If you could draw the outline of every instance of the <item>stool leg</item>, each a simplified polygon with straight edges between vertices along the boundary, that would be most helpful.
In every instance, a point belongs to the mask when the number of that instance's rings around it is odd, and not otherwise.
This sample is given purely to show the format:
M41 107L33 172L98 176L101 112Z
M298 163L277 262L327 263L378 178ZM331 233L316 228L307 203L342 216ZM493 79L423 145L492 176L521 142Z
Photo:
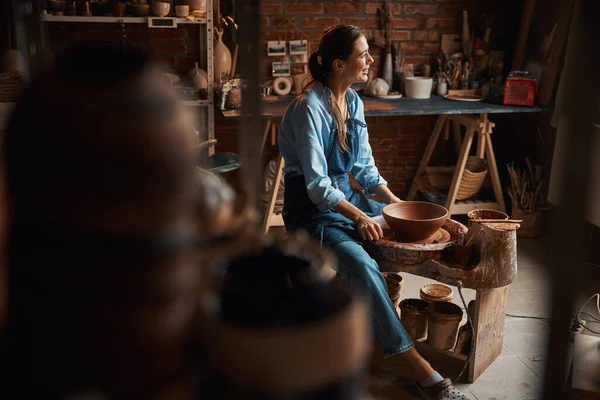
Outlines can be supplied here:
M491 132L491 127L489 127L489 121L488 125L485 130L486 154L489 172L496 199L500 207L501 211L506 212L506 208L503 195L496 162L490 134Z
M472 126L469 126L462 142L461 149L451 183L445 206L449 212L448 218L452 213L452 206L454 205L460 184L465 168L472 142L475 130Z
M262 230L265 235L269 232L271 218L274 210L277 197L279 190L281 177L283 172L284 162L283 156L279 155L278 157L277 172L275 176L275 181L273 182L267 207L263 221L263 225Z
M415 175L407 196L407 200L413 200L416 195L417 190L416 179L422 176L435 148L437 142L443 127L448 117L447 115L442 115L438 117L434 130L433 130L426 148L423 156L415 174Z

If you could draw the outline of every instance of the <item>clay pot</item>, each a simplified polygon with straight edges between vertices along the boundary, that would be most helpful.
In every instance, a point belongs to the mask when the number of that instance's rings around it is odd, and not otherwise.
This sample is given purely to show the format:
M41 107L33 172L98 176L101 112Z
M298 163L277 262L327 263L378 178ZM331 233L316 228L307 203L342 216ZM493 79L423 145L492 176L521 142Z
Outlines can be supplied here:
M188 5L189 7L190 12L193 11L201 11L206 12L206 4L207 0L178 0L177 3L179 5Z
M232 59L231 54L227 46L222 42L223 30L215 29L215 32L217 36L217 42L214 48L214 70L215 74L214 76L215 82L219 82L222 75L228 75L230 72L232 63Z
M444 350L449 350L454 347L457 338L459 325L462 319L463 313L462 309L458 305L447 302L435 302L430 305L428 324L428 336L427 343L432 347Z
M489 209L475 209L477 210L472 210L467 213L468 219L468 227L476 220L483 219L491 219L506 220L510 217L505 213L497 210Z
M388 226L395 232L397 241L412 242L423 240L428 238L444 225L448 215L448 210L445 208L436 204L416 201L408 201L404 202L389 204L383 208L383 215Z
M169 14L171 7L170 3L166 2L154 1L152 4L152 13L157 16L162 17L169 15Z
M453 300L454 296L453 292L451 288L445 285L441 284L429 284L423 286L420 291L420 295L421 299L430 302L449 302Z
M413 340L419 340L424 339L427 335L428 322L429 306L429 302L419 299L410 298L412 299L406 299L400 302L399 306L401 313L401 322L407 332Z
M228 92L226 100L225 107L229 109L236 109L240 108L242 104L242 100L241 95L242 93L241 89L233 89Z
M520 209L513 206L511 215L515 219L521 219L520 227L517 231L517 237L534 238L539 237L543 230L542 210L537 210L534 212L526 212Z
M401 292L403 284L403 279L400 275L393 273L385 272L381 274L385 277L388 294L391 300L395 307L398 307L399 301L400 303Z

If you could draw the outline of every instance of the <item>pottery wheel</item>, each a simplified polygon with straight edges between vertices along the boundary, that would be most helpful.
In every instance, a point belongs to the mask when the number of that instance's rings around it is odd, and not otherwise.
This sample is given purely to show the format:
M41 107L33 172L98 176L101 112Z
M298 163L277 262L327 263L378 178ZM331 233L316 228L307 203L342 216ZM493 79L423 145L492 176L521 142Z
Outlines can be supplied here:
M437 244L446 243L451 240L451 236L449 232L442 228L439 228L433 235L426 239L419 241L411 242L407 244L432 244L436 243ZM392 236L391 240L396 240ZM403 243L402 241L398 243Z

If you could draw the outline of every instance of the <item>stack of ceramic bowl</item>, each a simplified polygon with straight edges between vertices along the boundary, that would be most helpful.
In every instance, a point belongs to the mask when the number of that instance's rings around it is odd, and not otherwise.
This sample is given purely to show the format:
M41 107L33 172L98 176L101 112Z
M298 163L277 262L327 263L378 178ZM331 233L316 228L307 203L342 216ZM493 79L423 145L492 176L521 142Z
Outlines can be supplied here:
M399 307L401 291L403 283L403 278L399 274L387 272L382 273L385 279L388 292L388 294L391 300L395 307Z

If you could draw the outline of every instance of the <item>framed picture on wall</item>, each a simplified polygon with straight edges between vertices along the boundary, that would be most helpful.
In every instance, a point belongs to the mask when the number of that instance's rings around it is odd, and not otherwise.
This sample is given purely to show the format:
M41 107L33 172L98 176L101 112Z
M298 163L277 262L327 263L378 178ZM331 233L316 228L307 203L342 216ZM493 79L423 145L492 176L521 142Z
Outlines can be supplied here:
M268 51L268 55L271 56L284 56L286 53L286 42L284 41L268 41L267 43Z
M306 55L307 53L307 41L305 40L293 40L289 42L290 46L290 54L293 55Z
M290 62L273 62L272 65L272 75L273 77L284 76L290 76L291 74Z

